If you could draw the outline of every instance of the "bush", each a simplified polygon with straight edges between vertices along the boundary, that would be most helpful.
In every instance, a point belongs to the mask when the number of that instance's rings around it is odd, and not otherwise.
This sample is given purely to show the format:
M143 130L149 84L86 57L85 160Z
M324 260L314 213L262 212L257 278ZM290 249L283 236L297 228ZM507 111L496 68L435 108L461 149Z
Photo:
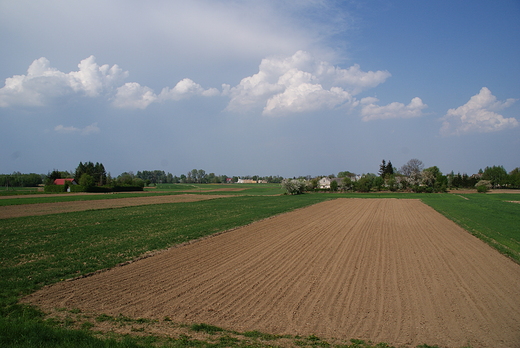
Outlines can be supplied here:
M492 188L492 185L490 181L488 180L481 180L474 186L476 187L478 192L488 192L486 191ZM484 188L480 188L480 190L479 191L479 187L482 187Z
M79 181L79 184L87 189L94 186L95 185L94 178L90 175L86 173L83 173Z
M66 192L66 186L64 185L56 185L53 184L49 185L45 185L44 188L44 192L47 193L61 193Z
M114 192L118 192L135 191L142 191L144 190L143 187L139 186L125 185L115 185L117 186L113 186L112 191Z
M486 193L488 191L488 187L485 185L481 185L476 187L477 188L477 192L480 193Z
M355 187L356 191L361 192L370 192L371 188L371 180L365 176L364 176L355 182Z
M281 184L282 188L286 190L287 192L288 193L292 195L297 194L301 194L304 192L305 188L305 182L299 180L293 179L284 179Z

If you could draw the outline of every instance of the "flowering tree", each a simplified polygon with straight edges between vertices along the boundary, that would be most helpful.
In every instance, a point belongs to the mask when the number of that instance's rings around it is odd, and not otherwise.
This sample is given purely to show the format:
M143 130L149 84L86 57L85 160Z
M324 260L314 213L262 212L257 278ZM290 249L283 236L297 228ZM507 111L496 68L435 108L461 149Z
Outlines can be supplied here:
M282 188L286 190L287 192L288 193L292 195L297 194L301 194L304 192L305 188L305 182L301 180L291 179L284 179L281 184Z

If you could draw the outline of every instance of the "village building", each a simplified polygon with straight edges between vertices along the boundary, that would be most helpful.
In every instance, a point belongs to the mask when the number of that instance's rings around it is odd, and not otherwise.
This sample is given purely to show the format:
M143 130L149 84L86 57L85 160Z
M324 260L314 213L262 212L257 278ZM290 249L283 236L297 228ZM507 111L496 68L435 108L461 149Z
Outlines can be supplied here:
M338 187L340 187L341 186L343 182L343 178L335 178L323 177L323 178L319 180L319 188L322 189L330 189L331 182L335 181L338 183Z
M78 185L74 178L65 178L63 179L55 179L54 182L55 185L65 185L67 182L69 185L69 187L67 187L67 192L70 192L70 185Z

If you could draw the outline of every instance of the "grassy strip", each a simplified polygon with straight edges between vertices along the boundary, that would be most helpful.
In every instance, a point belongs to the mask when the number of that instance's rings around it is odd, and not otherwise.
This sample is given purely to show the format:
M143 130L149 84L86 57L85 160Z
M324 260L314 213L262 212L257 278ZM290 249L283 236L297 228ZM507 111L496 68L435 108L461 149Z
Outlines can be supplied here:
M188 327L173 323L169 325L178 328L179 332L176 336L162 336L151 334L149 329L153 323L145 323L139 319L135 320L123 317L103 317L102 321L114 323L113 327L127 327L137 335L110 333L102 334L89 331L91 325L84 325L84 329L72 329L74 324L73 319L61 325L35 321L25 322L9 322L9 331L0 331L0 346L8 348L40 347L45 348L77 347L102 348L155 348L159 347L168 348L194 347L209 348L227 348L254 347L258 348L279 347L301 347L305 348L318 347L343 348L397 348L384 343L374 343L356 339L348 341L330 341L324 340L314 335L304 337L298 336L265 334L257 331L239 332L227 330L207 324L194 324ZM5 329L4 319L0 317L0 330ZM437 346L420 345L416 348L440 348ZM83 324L92 322L86 320ZM162 321L163 325L167 321Z
M113 199L120 198L143 197L149 196L168 195L177 194L173 192L162 192L146 191L148 192L134 193L87 194L83 194L79 195L75 194L57 194L43 197L33 196L17 196L10 198L6 198L0 199L0 206L17 205L29 204L46 203L64 202L83 201L94 200Z
M511 203L508 201L520 201L520 194L462 194L460 195L433 195L422 198L423 202L429 205L439 212L455 222L465 229L520 264L520 204Z
M9 195L16 195L33 194L44 193L41 191L39 191L39 187L12 187L0 186L0 196Z

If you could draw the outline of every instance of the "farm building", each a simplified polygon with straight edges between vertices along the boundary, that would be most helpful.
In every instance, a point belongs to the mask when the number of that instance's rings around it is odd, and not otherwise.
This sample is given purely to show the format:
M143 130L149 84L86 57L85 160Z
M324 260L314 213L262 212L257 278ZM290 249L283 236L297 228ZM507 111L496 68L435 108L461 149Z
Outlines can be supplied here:
M66 182L70 182L68 183L72 185L77 185L77 182L72 178L67 178L63 179L55 179L54 182L55 185L65 185Z
M64 179L55 179L54 182L55 185L65 185L67 182L69 185L78 185L76 181L74 179L70 178L66 178ZM69 192L71 191L70 187L68 187L67 188L67 192Z
M238 179L237 183L246 183L248 184L257 183L257 181L249 179Z

